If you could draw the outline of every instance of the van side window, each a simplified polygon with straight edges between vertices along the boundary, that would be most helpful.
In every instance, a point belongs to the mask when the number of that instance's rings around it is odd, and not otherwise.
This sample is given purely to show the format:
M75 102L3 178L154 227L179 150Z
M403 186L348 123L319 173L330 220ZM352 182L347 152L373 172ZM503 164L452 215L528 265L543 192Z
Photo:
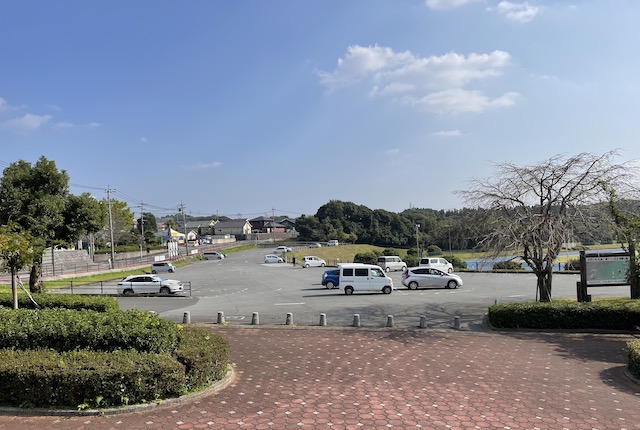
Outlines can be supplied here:
M353 276L353 269L351 268L347 268L343 269L343 276Z
M375 268L372 268L371 271L371 275L374 277L384 277L386 276L383 271L380 270Z
M368 274L369 269L367 268L356 268L355 271L355 276L361 276L365 277L369 275Z

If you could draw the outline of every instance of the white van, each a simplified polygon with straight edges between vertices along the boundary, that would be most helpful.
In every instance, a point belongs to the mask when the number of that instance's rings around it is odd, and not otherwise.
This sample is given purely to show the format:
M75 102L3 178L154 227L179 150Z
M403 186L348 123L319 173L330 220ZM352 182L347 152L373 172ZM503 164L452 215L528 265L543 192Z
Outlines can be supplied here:
M176 271L176 267L170 262L167 262L163 261L161 262L156 262L152 263L151 268L151 272L154 274L163 272L167 272L172 273Z
M453 273L453 266L450 262L443 258L431 257L426 258L421 258L418 265L431 268L435 268L447 273Z
M391 271L402 271L406 270L407 266L401 259L399 256L379 256L377 260L377 264L388 272Z
M369 292L376 291L386 294L390 294L393 289L393 282L391 278L387 276L384 270L380 266L367 264L355 264L341 264L339 267L340 273L339 277L340 281L338 286L345 294L350 295L357 291L365 291Z

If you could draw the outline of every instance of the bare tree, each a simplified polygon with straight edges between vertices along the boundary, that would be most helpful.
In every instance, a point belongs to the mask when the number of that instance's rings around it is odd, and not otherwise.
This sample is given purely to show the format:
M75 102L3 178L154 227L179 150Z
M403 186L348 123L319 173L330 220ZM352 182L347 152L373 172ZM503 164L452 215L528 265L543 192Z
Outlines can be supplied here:
M560 154L540 163L528 166L518 166L512 163L497 163L495 176L485 179L471 179L469 188L458 192L467 203L486 210L478 211L484 218L482 222L486 231L479 245L496 256L508 252L522 258L537 276L537 291L540 301L551 301L552 269L572 226L578 223L587 223L593 228L599 228L593 217L593 211L586 210L609 200L604 184L618 190L627 189L635 178L636 166L630 162L615 165L614 158L618 155L617 151L610 151L600 155L582 153L570 157ZM600 211L599 222L610 220L605 211Z

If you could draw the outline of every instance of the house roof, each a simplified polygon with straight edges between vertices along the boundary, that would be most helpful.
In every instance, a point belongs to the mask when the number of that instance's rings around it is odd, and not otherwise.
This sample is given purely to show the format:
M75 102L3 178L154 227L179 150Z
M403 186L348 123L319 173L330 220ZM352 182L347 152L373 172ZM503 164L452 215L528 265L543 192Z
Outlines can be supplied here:
M233 220L219 221L219 222L215 224L216 229L221 228L232 228L243 227L248 223L248 219L231 219Z

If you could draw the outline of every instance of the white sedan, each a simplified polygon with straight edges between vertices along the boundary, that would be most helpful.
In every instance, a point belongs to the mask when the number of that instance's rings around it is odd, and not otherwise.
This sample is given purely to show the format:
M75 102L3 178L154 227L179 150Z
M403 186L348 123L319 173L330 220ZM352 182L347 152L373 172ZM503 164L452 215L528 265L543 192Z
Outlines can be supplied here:
M402 285L410 289L425 288L439 288L455 289L463 285L462 279L457 275L450 273L446 273L440 270L421 266L409 268L402 274Z
M184 291L182 282L175 280L165 279L157 275L150 274L152 275L134 275L128 276L117 283L117 291L119 295L140 294L159 294L173 294Z
M272 254L268 255L265 255L264 259L264 263L283 263L284 261L282 258L276 255Z
M301 264L303 268L314 267L325 267L326 265L326 261L316 256L304 256L302 259Z

